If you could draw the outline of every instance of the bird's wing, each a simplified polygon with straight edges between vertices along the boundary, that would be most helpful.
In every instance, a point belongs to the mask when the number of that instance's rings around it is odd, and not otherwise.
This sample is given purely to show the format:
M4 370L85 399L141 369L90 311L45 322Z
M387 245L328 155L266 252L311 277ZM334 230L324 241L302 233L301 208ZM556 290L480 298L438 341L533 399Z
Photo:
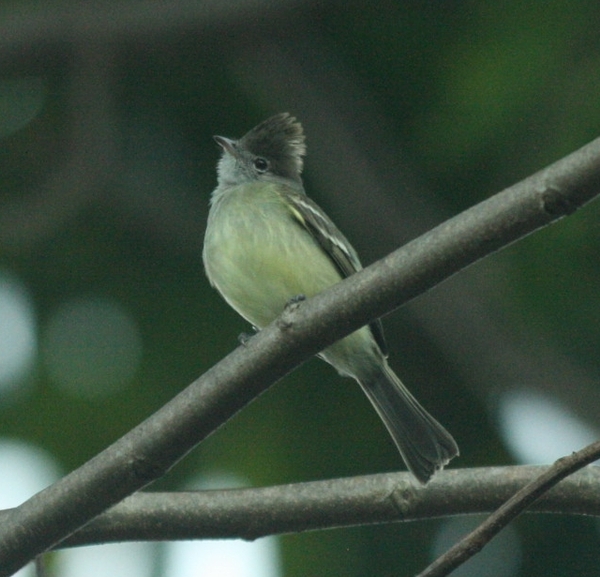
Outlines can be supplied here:
M355 250L346 238L319 206L306 195L290 189L287 197L291 202L290 210L293 217L318 243L330 258L344 279L363 268ZM387 357L388 353L381 322L378 318L369 325L375 339L383 354Z

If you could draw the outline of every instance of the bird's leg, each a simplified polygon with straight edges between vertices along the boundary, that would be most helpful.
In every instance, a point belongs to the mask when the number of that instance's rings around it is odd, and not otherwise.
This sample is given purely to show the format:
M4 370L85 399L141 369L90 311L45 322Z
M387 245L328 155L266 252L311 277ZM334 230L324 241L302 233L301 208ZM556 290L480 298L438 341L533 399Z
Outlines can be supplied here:
M254 334L250 333L243 332L238 335L238 340L242 346L246 346L250 339L255 336L255 334L259 332L258 328L253 326Z
M299 294L290 298L286 303L284 309L285 310L297 304L306 300L306 296L303 294Z

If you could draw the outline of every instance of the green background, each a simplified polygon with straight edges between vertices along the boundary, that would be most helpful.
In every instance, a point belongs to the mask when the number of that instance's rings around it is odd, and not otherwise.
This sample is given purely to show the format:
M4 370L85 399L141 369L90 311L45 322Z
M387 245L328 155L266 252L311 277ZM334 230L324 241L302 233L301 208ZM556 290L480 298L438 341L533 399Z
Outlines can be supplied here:
M201 246L219 152L211 135L239 136L270 114L287 110L302 120L307 136L306 189L346 233L366 265L451 216L567 154L600 134L600 5L595 2L389 1L377 2L248 2L214 3L172 2L167 18L158 18L159 3L104 3L104 18L83 25L73 4L6 2L0 9L0 269L23 283L34 306L40 346L22 392L0 402L0 435L32 441L52 454L66 472L81 464L147 416L236 346L238 334L249 329L209 286L202 269ZM455 436L462 450L454 468L516 463L499 431L498 406L504 392L525 389L550 396L594 428L600 406L600 265L600 204L593 203L571 217L468 269L384 320L393 367L421 401ZM200 472L228 471L257 486L396 470L402 466L394 446L358 387L315 359L278 384L194 451L159 486L175 489ZM119 303L135 322L141 343L141 359L134 376L95 396L78 396L55 384L44 347L48 323L66 301L91 296ZM431 559L431 542L440 524L432 521L287 536L281 540L284 576L381 576L414 574ZM594 575L600 571L599 529L591 520L530 516L517 522L522 558L517 574L531 576ZM83 32L76 35L60 14L71 14ZM34 16L54 22L57 26L32 26Z

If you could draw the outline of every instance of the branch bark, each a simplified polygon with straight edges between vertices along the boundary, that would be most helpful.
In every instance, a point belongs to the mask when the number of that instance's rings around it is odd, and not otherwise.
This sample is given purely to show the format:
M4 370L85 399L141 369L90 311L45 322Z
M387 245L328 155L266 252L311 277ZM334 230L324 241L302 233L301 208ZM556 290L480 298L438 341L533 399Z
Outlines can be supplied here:
M381 523L417 521L459 515L488 513L497 509L525 486L550 471L552 467L532 466L514 466L441 471L426 487L416 484L408 473L389 473L249 489L194 491L169 493L137 492L98 517L60 544L60 548L113 542L240 538L250 540L270 535ZM530 512L596 516L600 518L600 467L589 467L569 477L547 492L528 508ZM0 524L11 512L7 510L0 513Z
M197 444L277 380L322 349L371 320L387 313L485 256L548 224L573 212L600 193L600 138L547 168L442 224L419 238L322 294L284 312L281 317L202 376L150 418L84 465L13 510L0 527L0 577L10 575L43 551L53 547L99 514L162 475Z

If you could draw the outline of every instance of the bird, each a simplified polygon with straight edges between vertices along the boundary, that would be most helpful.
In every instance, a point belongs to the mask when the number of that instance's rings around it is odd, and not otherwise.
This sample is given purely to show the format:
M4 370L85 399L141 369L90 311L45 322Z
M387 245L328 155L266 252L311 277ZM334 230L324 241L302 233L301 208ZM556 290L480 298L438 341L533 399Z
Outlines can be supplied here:
M217 186L212 192L202 254L205 271L210 283L231 307L259 331L277 318L292 299L312 297L363 268L358 256L350 243L327 215L305 192L302 176L306 146L303 126L290 113L279 113L265 120L237 139L220 136L213 137L222 150L217 167ZM377 319L323 350L318 356L334 367L343 376L351 377L357 381L385 425L409 470L421 484L425 484L452 459L459 454L458 446L449 432L421 406L390 367L387 360L388 354L381 321Z

